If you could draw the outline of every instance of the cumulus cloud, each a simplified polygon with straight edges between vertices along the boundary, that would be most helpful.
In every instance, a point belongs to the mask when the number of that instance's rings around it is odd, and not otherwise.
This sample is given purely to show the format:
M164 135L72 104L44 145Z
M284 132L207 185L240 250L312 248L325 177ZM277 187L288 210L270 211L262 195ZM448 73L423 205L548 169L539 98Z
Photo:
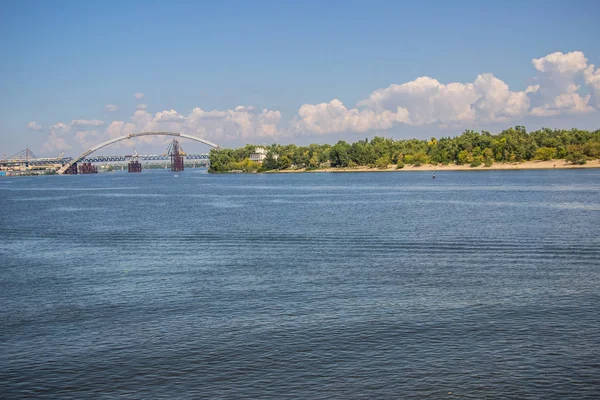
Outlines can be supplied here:
M230 141L247 142L255 139L288 135L318 135L375 132L393 129L399 125L465 128L471 128L487 124L519 122L523 119L597 112L600 108L600 69L590 63L582 52L575 51L568 53L557 52L531 60L534 74L529 87L514 89L492 73L481 73L471 81L443 83L432 77L422 76L408 82L394 84L373 91L365 98L350 106L345 105L338 99L312 104L303 104L293 118L283 123L280 111L271 109L257 109L249 105L226 109L205 110L197 107L187 114L171 108L150 114L145 104L137 104L135 112L128 121L113 121L103 130L85 130L85 128L96 128L104 125L102 120L73 120L70 124L58 123L50 127L48 148L57 149L66 145L61 139L75 127L84 127L75 133L75 141L83 145L136 132L151 131L174 131L196 135L217 142ZM163 143L167 139L148 136L136 140L148 143ZM33 121L28 125L29 129L42 128ZM115 105L106 105L107 110L114 111L119 108ZM143 93L135 93L136 100L143 99Z
M584 74L585 82L589 85L595 89L600 89L600 68L596 68L594 64L590 64L584 71Z
M122 136L138 132L136 128L135 124L123 121L112 121L106 129L105 136L102 140L109 139L113 139ZM118 142L112 146L119 147L131 147L133 143L129 139L124 141Z
M125 135L136 133L136 125L122 121L114 121L108 126L107 131L109 138L114 138Z
M112 104L107 104L105 107L106 111L113 112L117 111L120 108L116 105Z
M533 86L522 92L512 92L506 83L491 74L481 74L471 83L455 83L444 84L430 77L421 77L403 84L394 84L389 87L375 90L368 97L357 104L357 108L347 109L337 98L330 102L314 105L306 104L301 107L293 123L292 130L299 133L324 134L346 132L365 132L373 130L388 130L398 124L419 125L437 124L443 126L448 126L479 122L496 122L522 116L528 112L529 104L528 93L537 90Z
M143 98L144 97L144 93L138 92L139 93L135 93L134 96L135 98L139 100Z
M28 123L27 128L28 130L37 131L41 130L42 128L43 127L35 122L37 121L32 121Z
M100 126L104 125L104 122L100 120L72 120L70 124L72 126Z
M369 109L361 110L355 108L351 109L347 109L340 100L335 99L328 103L323 103L315 105L306 104L301 107L292 125L292 130L297 133L314 134L324 134L348 132L366 132L372 130L383 130L390 129L395 123L408 122L408 109L399 107L394 111L384 109L370 110Z
M541 72L560 74L571 74L583 71L587 68L587 59L581 51L574 51L565 54L561 52L552 53L540 58L531 60L535 69Z
M264 109L260 112L251 106L239 106L234 109L222 110L214 110L206 111L200 108L194 108L190 114L186 117L184 122L181 127L184 132L210 138L231 140L238 139L244 139L256 137L262 137L275 136L279 134L278 126L281 120L281 111Z
M75 140L80 144L82 148L89 148L97 144L98 144L98 138L101 133L96 130L78 130L75 135Z
M507 83L490 73L479 74L473 82L453 82L445 84L433 78L424 76L409 82L391 85L374 91L365 99L358 102L356 108L346 108L337 98L328 103L302 105L292 122L291 129L294 133L320 134L373 131L390 129L399 124L418 126L423 125L434 125L440 127L463 127L516 120L529 116L540 117L595 112L594 103L600 108L600 71L592 64L588 64L587 59L582 52L561 53L557 52L531 61L537 73L534 84L520 91L511 90ZM590 87L594 95L585 92L579 81Z
M594 64L590 64L584 71L584 77L585 83L591 87L593 95L591 102L598 109L600 109L600 68L596 68Z
M71 126L67 124L60 122L57 123L50 126L51 132L59 134L62 134L67 133L71 131Z
M595 111L590 103L591 95L580 93L581 85L577 83L582 80L593 87L594 83L594 66L587 63L587 59L583 53L579 51L566 53L556 52L537 59L532 59L532 64L539 74L536 79L539 83L539 89L532 98L532 105L531 116L555 116L559 115L585 113Z
M457 82L444 84L430 77L421 77L407 83L399 85L392 85L387 88L374 91L367 99L359 102L359 106L364 106L371 109L393 109L399 107L406 107L409 117L407 123L411 125L440 124L446 125L470 123L475 121L488 122L502 121L508 118L521 116L525 114L529 106L527 92L535 89L529 87L526 91L516 92L511 91L507 84L490 73L480 75L471 83L461 83Z
M47 140L42 147L42 150L46 152L50 152L63 151L71 148L72 147L67 141L64 137L59 137L56 133L52 132L47 139Z
M160 112L156 113L155 118L154 117L155 122L179 121L181 121L185 120L185 117L180 114L176 111L172 109L167 111L167 110Z
M71 130L71 126L61 122L55 124L50 126L50 133L46 141L42 147L42 151L49 152L63 151L72 147L69 143L67 135Z
M534 116L538 116L542 117L547 116L555 116L563 114L572 114L592 112L596 110L589 103L591 95L580 96L580 94L571 92L573 93L563 93L559 94L547 103L532 109L530 114Z

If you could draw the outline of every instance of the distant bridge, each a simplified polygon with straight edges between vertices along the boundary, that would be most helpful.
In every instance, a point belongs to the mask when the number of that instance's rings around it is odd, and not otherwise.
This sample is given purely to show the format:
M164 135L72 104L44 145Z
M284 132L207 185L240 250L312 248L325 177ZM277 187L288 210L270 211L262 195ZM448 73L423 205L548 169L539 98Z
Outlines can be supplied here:
M124 162L129 160L135 157L141 161L165 161L170 160L170 156L165 154L159 155L154 154L152 155L139 155L135 156L131 155L117 156L98 156L88 157L79 161L86 162L97 163L120 162ZM208 160L210 156L206 153L202 153L200 154L186 154L185 156L186 160ZM69 159L70 162L73 159Z
M134 157L141 161L167 161L171 158L165 154L155 154L141 155L116 155L102 156L102 155L87 157L79 161L82 162L99 163L122 162L128 161ZM19 159L12 159L0 160L0 163L11 163L18 164L25 163L32 166L59 164L63 165L73 161L73 157L58 157L54 158L41 158ZM186 154L185 157L188 160L209 160L209 153L200 153L198 154Z
M92 153L111 144L124 140L130 139L143 136L172 136L184 138L203 143L211 147L218 149L221 147L218 145L205 139L190 135L174 132L143 132L139 133L136 133L125 135L109 140L91 148L77 157L72 159L65 164L57 171L59 174L63 174L74 164L83 160L87 160L87 157Z

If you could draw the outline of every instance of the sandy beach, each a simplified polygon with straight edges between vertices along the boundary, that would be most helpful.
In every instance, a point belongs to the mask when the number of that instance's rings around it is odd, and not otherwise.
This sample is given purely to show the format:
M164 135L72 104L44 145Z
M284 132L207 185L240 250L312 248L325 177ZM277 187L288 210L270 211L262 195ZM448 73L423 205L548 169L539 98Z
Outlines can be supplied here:
M600 160L591 160L583 165L576 165L568 163L564 160L552 160L550 161L530 161L510 163L495 163L489 167L482 165L478 167L471 167L468 165L458 165L454 164L442 165L430 165L430 164L418 166L407 165L401 169L397 169L395 165L389 165L387 169L371 168L362 166L350 168L325 168L308 171L304 169L295 169L275 171L269 171L269 173L278 173L325 172L400 172L423 171L473 171L496 170L521 170L544 169L575 169L600 168Z

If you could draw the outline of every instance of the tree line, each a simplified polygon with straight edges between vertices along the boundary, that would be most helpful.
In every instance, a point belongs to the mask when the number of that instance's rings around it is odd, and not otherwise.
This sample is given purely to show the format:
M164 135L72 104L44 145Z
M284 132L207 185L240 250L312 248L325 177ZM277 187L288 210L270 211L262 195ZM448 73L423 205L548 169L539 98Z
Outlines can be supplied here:
M360 166L374 167L383 169L393 165L400 169L407 165L419 166L427 164L440 165L454 164L475 167L482 165L489 167L495 162L517 162L535 160L563 159L574 164L585 164L587 160L600 158L600 130L592 131L574 129L562 130L545 128L528 133L524 126L515 126L495 135L486 131L478 132L469 129L457 137L432 138L428 140L413 139L397 140L377 136L370 140L366 139L351 143L340 141L333 145L325 144L321 145L313 144L306 146L272 144L265 146L248 145L237 149L211 149L210 154L210 172L258 172L274 170L299 169L313 170L326 167L349 168ZM267 154L262 164L250 160L250 155L258 147L266 148Z

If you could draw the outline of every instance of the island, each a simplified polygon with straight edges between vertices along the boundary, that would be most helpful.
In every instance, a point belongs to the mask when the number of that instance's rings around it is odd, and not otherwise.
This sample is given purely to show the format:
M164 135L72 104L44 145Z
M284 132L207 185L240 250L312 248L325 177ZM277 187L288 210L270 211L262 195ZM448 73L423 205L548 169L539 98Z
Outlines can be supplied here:
M575 129L567 130L545 128L529 132L522 125L504 130L498 134L468 130L456 137L432 138L428 140L414 139L397 140L376 136L370 140L366 138L350 144L345 141L339 141L335 144L312 144L305 146L273 144L268 146L247 145L237 149L211 149L210 156L210 173L303 172L350 172L373 171L463 170L480 169L541 169L564 168L600 168L600 130L591 131Z

